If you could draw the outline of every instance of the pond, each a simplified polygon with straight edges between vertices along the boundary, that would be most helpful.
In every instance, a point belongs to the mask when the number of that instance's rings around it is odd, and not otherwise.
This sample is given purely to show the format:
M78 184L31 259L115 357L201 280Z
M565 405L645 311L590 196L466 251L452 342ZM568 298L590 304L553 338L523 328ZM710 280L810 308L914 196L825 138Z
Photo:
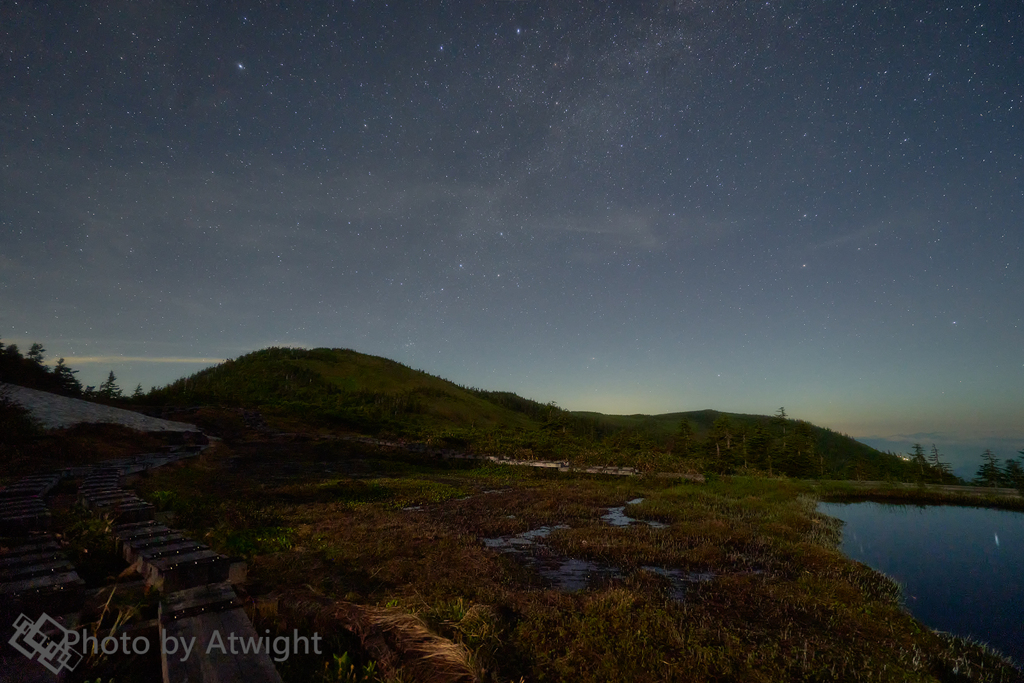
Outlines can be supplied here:
M1020 663L1024 661L1024 513L1000 510L949 506L910 506L863 502L851 504L819 503L818 511L844 521L842 549L847 556L880 571L902 583L905 607L920 621L934 629L983 641Z

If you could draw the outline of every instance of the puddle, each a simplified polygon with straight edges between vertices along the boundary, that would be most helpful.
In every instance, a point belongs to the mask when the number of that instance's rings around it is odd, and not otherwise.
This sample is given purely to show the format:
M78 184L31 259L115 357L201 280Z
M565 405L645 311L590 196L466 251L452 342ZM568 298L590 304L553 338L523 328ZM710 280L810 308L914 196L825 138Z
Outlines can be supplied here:
M710 572L687 572L677 569L667 569L662 567L650 566L643 566L642 569L669 579L671 586L669 592L669 596L676 601L683 601L688 587L698 583L709 581L715 578L715 574Z
M538 573L563 592L574 592L586 589L592 582L623 577L621 573L613 567L604 566L585 560L570 558L548 563L538 568Z
M545 526L518 534L494 538L485 538L481 540L486 547L503 553L514 554L527 564L535 568L539 575L560 591L569 592L584 590L593 583L623 577L618 569L581 559L562 557L552 554L548 546L540 541L556 530L571 528L567 525L560 524L551 526Z
M402 511L422 511L422 506L418 505L414 505L412 506L404 507L403 506Z
M545 526L532 530L513 535L494 538L486 538L482 539L485 547L497 550L503 552L518 552L524 548L537 545L534 542L538 539L547 537L554 530L571 528L568 525L560 524L549 527Z
M659 529L668 528L667 524L655 521L638 520L625 514L626 506L639 504L643 502L644 498L637 498L626 502L625 506L613 507L609 508L606 514L600 518L615 527L624 527L641 523L647 524L651 528Z
M543 541L555 530L571 528L566 524L550 525L513 535L481 539L484 546L498 552L516 555L519 559L535 569L540 576L557 589L564 592L574 592L584 590L595 584L623 578L621 570L615 567L577 558L565 557L555 555ZM684 599L687 586L716 578L713 573L685 572L681 570L647 566L642 568L666 578L671 582L670 596L679 602ZM611 522L615 526L627 526L638 521L625 516L624 507L611 509L603 518ZM618 523L607 519L617 511L625 522ZM647 522L658 529L668 526L657 522ZM638 504L643 499L634 499L626 504Z

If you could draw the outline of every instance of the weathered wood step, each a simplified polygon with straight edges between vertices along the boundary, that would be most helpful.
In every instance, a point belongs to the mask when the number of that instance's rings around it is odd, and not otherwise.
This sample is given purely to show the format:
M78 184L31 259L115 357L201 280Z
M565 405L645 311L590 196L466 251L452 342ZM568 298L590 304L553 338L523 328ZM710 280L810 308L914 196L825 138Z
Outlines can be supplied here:
M87 486L81 486L78 490L78 495L80 499L93 497L122 490L117 484L101 484L103 485Z
M228 582L230 574L232 559L209 550L196 550L198 551L148 561L143 564L142 572L147 584L164 593L173 592L210 583Z
M24 594L31 591L36 591L40 589L70 585L80 582L84 584L75 570L63 572L51 573L44 576L26 578L0 584L0 595L8 596Z
M5 487L0 492L0 499L22 495L35 495L44 496L54 487L58 484L61 478L59 474L50 474L28 477L24 478Z
M120 508L124 508L130 506L143 506L150 505L136 496L132 495L118 498L113 498L91 503L89 507L95 513L101 515L108 514Z
M134 522L154 519L156 510L153 505L140 499L138 502L118 505L113 514L109 515L115 522Z
M117 471L111 471L100 474L93 474L84 478L80 485L86 487L98 485L117 485L121 478L121 474Z
M0 534L19 535L26 535L35 531L48 531L51 524L51 514L44 509L43 511L26 513L13 513L9 516L0 516Z
M132 500L141 500L132 491L116 490L85 498L88 507L92 509L117 504L118 502Z
M114 536L119 550L123 552L123 548L125 544L133 540L168 534L172 531L164 525L151 520L141 521L142 522L119 524L114 527Z
M176 542L170 542L159 545L150 546L142 549L135 553L133 562L144 563L159 559L167 558L205 550L210 550L208 546L196 542L190 539L184 539Z
M126 562L133 563L140 553L144 550L154 546L160 546L172 543L177 543L187 539L180 532L169 532L164 534L150 535L134 538L130 540L122 542L121 549Z
M51 615L65 614L77 611L81 608L84 596L84 582L73 569L69 571L49 574L10 582L0 583L0 618L6 623L21 612L35 619L44 612Z
M14 567L42 562L62 556L62 554L59 549L55 548L51 550L14 555L0 555L0 573Z
M99 477L90 477L83 480L79 486L79 489L88 489L104 487L116 487L120 485L121 478L120 474L112 474Z
M23 555L52 550L56 550L61 547L52 536L47 535L39 538L25 541L9 547L0 554L0 558L11 558Z
M268 652L261 648L259 652L231 653L229 639L231 635L253 644L258 643L259 638L230 585L221 583L168 594L160 603L160 642L171 640L191 642L194 637L196 646L189 658L177 656L167 648L161 648L161 661L164 683L179 683L183 681L194 683L233 683L238 680L247 683L280 683L281 679ZM210 647L215 632L222 640L226 648Z
M35 497L23 498L11 499L0 504L0 516L12 516L16 513L22 513L26 511L39 511L47 509L45 503L42 499Z
M103 485L110 485L117 486L121 479L121 476L119 472L115 472L111 472L98 475L92 475L83 479L80 485L82 487L89 487Z
M0 569L0 583L10 583L22 580L74 571L73 565L64 557L56 557L33 563L12 566Z
M43 474L29 475L20 479L13 483L17 484L26 483L38 483L42 482L45 483L52 482L59 478L59 475L55 473L51 473L47 474Z
M154 521L143 521L141 522L118 524L114 525L113 530L115 535L132 532L136 530L157 526L165 529L168 528Z
M34 484L29 485L12 485L0 492L0 501L11 498L27 496L44 496L50 487L46 485Z

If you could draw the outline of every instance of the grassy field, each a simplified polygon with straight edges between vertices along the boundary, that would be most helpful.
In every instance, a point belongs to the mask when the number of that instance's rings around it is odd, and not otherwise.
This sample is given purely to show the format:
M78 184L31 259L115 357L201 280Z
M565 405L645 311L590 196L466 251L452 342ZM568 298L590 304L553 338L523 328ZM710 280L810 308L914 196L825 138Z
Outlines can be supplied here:
M175 516L175 523L224 552L246 556L250 560L249 607L258 628L316 630L327 635L332 649L323 657L296 657L281 667L286 680L689 681L861 680L865 681L1018 680L1020 672L983 647L930 632L901 608L897 584L840 554L838 524L814 511L815 500L863 497L865 490L842 484L732 477L711 478L705 485L661 479L583 477L500 466L448 466L440 462L399 458L364 447L332 442L280 445L241 442L213 447L192 463L159 471L135 483L141 494ZM559 590L567 567L588 567L593 580L584 590ZM551 532L517 553L501 552L511 536L546 527ZM601 516L639 497L625 512L638 520L662 523L612 527ZM893 488L892 494L909 499L923 491Z

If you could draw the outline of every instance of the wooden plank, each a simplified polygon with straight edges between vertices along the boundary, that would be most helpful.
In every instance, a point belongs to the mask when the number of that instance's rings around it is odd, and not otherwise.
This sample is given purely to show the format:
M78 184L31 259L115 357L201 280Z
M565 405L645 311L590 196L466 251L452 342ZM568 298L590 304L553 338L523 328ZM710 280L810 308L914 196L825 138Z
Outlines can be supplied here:
M72 585L82 581L75 570L67 572L52 574L45 576L32 578L0 584L0 594L8 595L19 594L40 589L59 587L63 585Z
M126 541L122 543L122 554L126 562L134 563L143 551L154 546L162 546L187 540L182 534L175 532L152 536L146 536Z
M143 529L148 526L157 526L157 523L150 521L145 521L141 522L127 523L114 525L115 536L125 532L130 532L139 529Z
M60 557L43 562L6 568L0 571L0 582L12 582L34 577L58 574L68 571L73 571L75 567L65 558Z
M124 545L134 540L166 534L171 531L167 526L153 522L151 523L146 523L127 529L115 532L115 538L119 547L123 549Z
M62 553L57 549L47 550L48 551L20 554L11 556L5 555L0 555L0 573L7 570L20 566L30 564L36 564L62 557Z
M112 516L115 522L131 522L147 520L152 520L155 516L155 508L153 505L140 500L138 503L127 504L117 506Z
M10 547L5 552L0 553L0 557L7 558L13 558L21 555L59 549L60 547L54 538L46 536L41 539L22 543Z
M0 517L0 530L6 533L13 534L26 534L32 531L45 531L49 529L51 520L51 515L48 511L44 511L33 514L10 517Z
M146 548L140 551L137 555L137 559L144 561L149 561L209 549L207 545L198 543L190 539L185 539L180 542Z
M27 499L25 500L17 500L9 504L0 506L0 515L7 517L12 517L29 512L37 512L46 510L46 505L41 499Z
M231 653L230 635L247 639L257 639L258 635L243 610L238 606L216 612L216 605L232 604L224 602L235 597L235 593L227 583L204 586L168 594L160 604L161 643L164 636L196 638L194 649L188 661L181 663L180 656L162 655L162 666L165 683L227 683L231 682L260 683L280 683L281 679L269 654L265 652L242 654L236 646L236 654ZM224 648L210 647L211 642L223 643ZM205 606L212 611L194 613ZM219 641L213 641L214 633L218 633Z
M230 566L230 559L209 550L204 550L172 557L156 559L152 561L144 561L141 573L145 578L146 582L162 592L172 592L204 584L225 581L228 577Z
M161 609L164 613L169 615L185 609L223 602L235 598L236 594L231 584L221 582L208 584L201 586L169 593L161 600Z
M137 495L131 492L118 489L108 493L104 493L100 495L86 497L85 499L91 508L105 507L121 501L134 500L140 500Z

